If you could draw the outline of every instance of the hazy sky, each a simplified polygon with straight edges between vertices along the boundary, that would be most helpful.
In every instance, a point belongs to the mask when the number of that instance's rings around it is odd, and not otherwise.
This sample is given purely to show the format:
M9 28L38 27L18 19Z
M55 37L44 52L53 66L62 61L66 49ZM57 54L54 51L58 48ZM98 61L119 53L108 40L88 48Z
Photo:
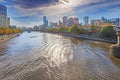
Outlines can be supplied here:
M107 18L114 18L119 17L120 19L120 0L0 0L0 3L6 5L8 8L8 15L11 19L11 23L12 25L25 26L30 26L30 27L34 25L38 25L42 24L42 18L44 15L47 16L48 20L51 21L56 22L54 21L62 20L62 17L65 16L76 16L81 20L79 21L83 21L83 17L85 16L89 16L91 20L92 19L98 19L102 17L103 16Z

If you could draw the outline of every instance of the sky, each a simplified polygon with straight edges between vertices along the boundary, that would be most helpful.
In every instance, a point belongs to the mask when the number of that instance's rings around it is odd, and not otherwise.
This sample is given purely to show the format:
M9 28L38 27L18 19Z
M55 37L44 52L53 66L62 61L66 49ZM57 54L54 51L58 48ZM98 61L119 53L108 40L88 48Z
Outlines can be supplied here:
M32 27L35 25L41 25L43 22L43 16L47 16L48 21L57 22L58 20L62 20L63 15L64 16L73 17L78 17L80 20L80 22L83 22L83 17L85 16L89 16L90 20L93 19L100 19L102 16L110 19L111 18L120 18L120 0L0 0L0 4L2 4L6 6L8 10L8 17L10 17L11 21L11 25L21 26Z

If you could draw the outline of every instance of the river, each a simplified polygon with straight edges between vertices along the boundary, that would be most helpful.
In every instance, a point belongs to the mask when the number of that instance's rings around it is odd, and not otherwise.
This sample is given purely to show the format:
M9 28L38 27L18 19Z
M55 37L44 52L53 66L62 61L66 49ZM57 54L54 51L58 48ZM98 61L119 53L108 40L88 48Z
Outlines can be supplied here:
M70 37L66 37L58 35L46 33L34 32L29 33L25 32L19 36L7 41L0 43L0 80L120 80L120 59L113 57L110 52L110 46L113 44L108 43L93 41L81 39L78 39Z

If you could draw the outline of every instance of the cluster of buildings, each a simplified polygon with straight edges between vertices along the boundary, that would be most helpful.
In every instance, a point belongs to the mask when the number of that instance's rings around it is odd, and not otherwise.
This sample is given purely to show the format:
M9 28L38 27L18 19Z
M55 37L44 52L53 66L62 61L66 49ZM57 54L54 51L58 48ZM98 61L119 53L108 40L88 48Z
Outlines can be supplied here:
M84 19L84 25L79 26L87 30L89 30L91 26L95 26L99 31L102 27L110 26L114 26L115 28L120 26L120 18L106 19L108 18L103 17L100 19L90 20L89 22L89 18L90 17L86 16L82 19Z
M5 6L0 4L0 26L2 26L9 27L10 25L10 18L7 17L7 8Z
M120 18L106 19L108 18L103 17L100 19L90 20L90 24L89 22L89 18L90 17L86 16L84 18L84 25L89 26L103 27L106 26L120 26Z
M73 17L67 18L69 17L65 16L62 18L62 22L60 19L58 22L52 22L48 23L47 17L45 15L43 18L43 25L40 25L39 28L43 28L41 27L48 28L61 27L62 26L71 27L73 25L78 25L78 26L83 28L86 29L87 28L88 29L92 26L100 27L109 26L120 26L120 18L108 19L104 17L100 18L102 19L89 20L89 16L84 16L83 19L83 23L84 24L80 23L79 18L75 17L71 18ZM34 28L38 29L38 28L36 25Z
M57 27L65 26L69 27L73 25L74 25L74 24L79 26L79 19L77 17L73 17L72 19L72 17L68 18L69 17L65 16L62 18L62 22L60 19L59 21L54 23L55 22L50 22L50 25L48 27L52 28Z
M65 16L62 18L62 22L60 19L58 22L48 22L47 17L45 15L43 18L43 24L39 26L34 26L34 30L35 28L36 30L44 27L45 28L53 28L58 27L65 26L69 27L75 24L76 25L80 26L79 21L80 20L76 17L75 17L71 18L73 17L67 18L69 17Z

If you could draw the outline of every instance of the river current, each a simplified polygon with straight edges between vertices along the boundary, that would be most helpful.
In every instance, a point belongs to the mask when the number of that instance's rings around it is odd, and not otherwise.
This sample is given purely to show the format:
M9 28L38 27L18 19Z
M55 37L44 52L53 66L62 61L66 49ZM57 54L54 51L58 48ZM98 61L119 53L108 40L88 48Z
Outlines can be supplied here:
M120 59L113 57L110 52L110 46L113 44L108 43L93 41L89 40L79 39L52 34L46 33L35 32L27 33L29 32L25 32L20 35L10 40L0 43L0 80L120 80Z

